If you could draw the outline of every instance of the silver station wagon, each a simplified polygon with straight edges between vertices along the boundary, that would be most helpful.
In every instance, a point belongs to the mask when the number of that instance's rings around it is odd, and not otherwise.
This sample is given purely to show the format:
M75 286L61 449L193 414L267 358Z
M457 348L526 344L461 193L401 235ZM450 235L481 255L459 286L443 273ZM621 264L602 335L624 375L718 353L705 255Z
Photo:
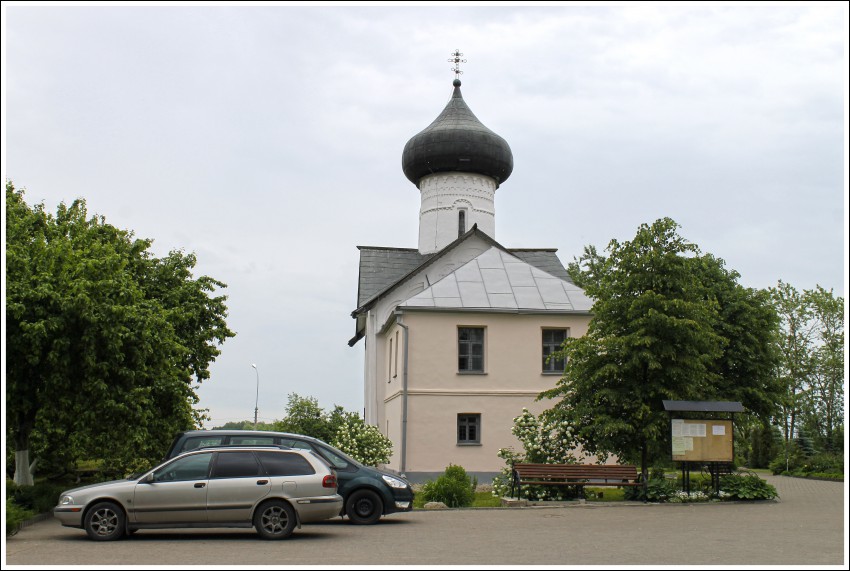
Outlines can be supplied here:
M336 472L314 452L278 447L228 447L224 448L204 448L175 457L139 477L81 487L64 492L53 512L63 526L85 529L91 539L102 541L114 540L141 529L172 528L253 527L263 539L279 539L289 537L297 525L338 517L342 509L342 497L338 494Z

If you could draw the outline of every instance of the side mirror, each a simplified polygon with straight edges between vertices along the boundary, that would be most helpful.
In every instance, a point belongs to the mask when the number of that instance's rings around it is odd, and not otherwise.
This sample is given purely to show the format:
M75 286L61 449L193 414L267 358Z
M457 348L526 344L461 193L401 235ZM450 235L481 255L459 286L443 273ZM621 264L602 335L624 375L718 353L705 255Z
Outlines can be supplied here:
M139 481L142 483L149 484L154 482L154 475L152 471Z

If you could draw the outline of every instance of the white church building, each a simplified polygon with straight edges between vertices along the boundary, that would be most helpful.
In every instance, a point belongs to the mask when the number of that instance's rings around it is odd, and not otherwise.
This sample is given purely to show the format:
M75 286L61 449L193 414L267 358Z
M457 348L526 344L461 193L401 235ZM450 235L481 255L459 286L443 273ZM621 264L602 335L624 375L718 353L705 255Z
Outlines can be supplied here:
M497 450L510 446L519 449L519 442L511 435L512 421L525 408L536 414L552 406L552 401L534 402L539 392L552 388L562 375L564 364L546 357L568 337L586 334L592 302L570 279L554 248L510 249L497 242L495 198L513 171L513 155L507 142L476 119L460 93L461 81L455 78L452 96L438 118L404 145L402 171L421 193L418 248L358 246L360 257L355 336L348 342L352 347L362 339L365 352L364 387L365 421L378 427L394 444L389 468L417 482L440 475L449 464L459 465L486 482L505 465Z

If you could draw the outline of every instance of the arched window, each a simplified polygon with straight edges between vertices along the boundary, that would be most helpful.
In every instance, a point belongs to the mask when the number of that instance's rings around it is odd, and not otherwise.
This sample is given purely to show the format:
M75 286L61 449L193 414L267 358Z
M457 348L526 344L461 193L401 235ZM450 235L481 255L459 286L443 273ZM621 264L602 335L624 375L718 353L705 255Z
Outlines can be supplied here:
M464 234L466 230L466 210L458 210L458 237Z

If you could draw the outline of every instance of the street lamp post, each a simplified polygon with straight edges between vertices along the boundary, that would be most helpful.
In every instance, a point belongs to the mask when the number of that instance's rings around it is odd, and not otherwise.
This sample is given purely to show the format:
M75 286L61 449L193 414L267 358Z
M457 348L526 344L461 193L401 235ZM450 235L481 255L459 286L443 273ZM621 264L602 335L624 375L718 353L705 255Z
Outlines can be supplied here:
M252 364L252 368L256 369L255 370L256 376L256 395L255 404L254 425L254 429L257 430L258 401L259 379L258 369L256 364Z

